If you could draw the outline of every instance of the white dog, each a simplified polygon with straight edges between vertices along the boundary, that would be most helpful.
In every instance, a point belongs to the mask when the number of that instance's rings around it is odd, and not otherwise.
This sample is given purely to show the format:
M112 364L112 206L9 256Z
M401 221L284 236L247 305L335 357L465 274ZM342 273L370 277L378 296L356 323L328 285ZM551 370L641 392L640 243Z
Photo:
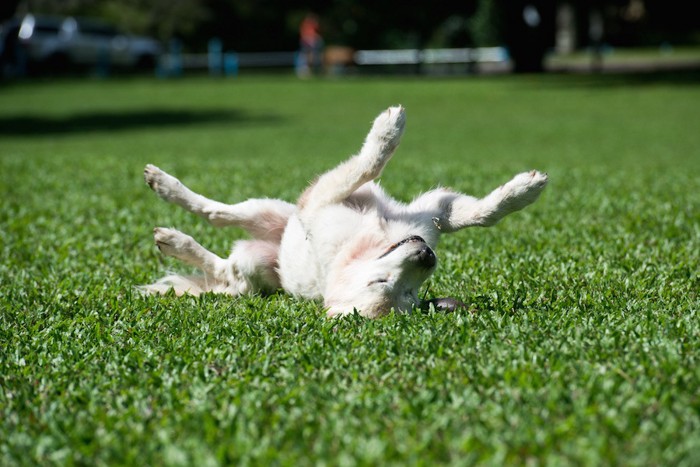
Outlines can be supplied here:
M418 290L435 269L437 262L434 250L442 233L449 233L471 226L491 226L505 216L534 202L547 183L547 175L534 171L520 174L482 199L440 188L424 193L408 204L397 202L372 181L378 177L398 146L405 124L405 110L400 106L390 108L377 117L359 153L332 170L320 176L301 196L296 205L274 199L253 199L231 205L213 201L191 191L175 178L152 165L145 167L145 181L160 197L204 218L216 226L238 226L249 232L253 239L235 242L230 257L223 259L204 248L191 237L173 229L155 228L155 243L164 254L175 257L201 270L202 276L171 275L143 288L148 291L163 293L173 288L177 294L212 292L234 295L271 292L280 288L294 295L311 299L322 299L329 317L357 312L372 319L386 314L391 310L408 311L420 305ZM453 309L462 303L452 299L439 299L432 302L439 308Z

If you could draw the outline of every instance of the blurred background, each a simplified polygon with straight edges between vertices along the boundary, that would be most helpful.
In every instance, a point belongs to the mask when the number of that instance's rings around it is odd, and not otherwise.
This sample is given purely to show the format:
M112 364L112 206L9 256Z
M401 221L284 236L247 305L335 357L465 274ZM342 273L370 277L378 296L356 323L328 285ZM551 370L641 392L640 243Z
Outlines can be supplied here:
M68 72L106 74L122 71L155 71L164 76L201 72L235 75L248 69L293 70L301 77L317 74L404 73L445 74L574 71L639 70L700 67L700 22L692 2L677 0L511 0L417 1L409 3L397 1L339 0L327 1L267 0L4 0L0 6L0 54L2 77L9 78Z

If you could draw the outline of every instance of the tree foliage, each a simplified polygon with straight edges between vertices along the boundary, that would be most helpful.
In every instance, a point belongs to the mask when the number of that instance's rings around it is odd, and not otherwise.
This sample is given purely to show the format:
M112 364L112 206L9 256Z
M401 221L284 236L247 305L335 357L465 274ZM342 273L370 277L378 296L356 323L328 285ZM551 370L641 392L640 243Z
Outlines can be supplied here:
M417 0L409 4L398 0L231 0L3 0L0 15L10 17L13 11L100 17L130 32L151 35L165 41L177 36L189 50L202 50L210 38L219 37L227 50L250 51L293 50L298 47L298 26L304 15L312 11L320 16L325 43L362 48L455 47L505 44L515 48L535 44L540 51L553 45L555 9L565 1L576 8L581 44L585 45L590 9L600 9L611 21L607 39L614 44L657 43L663 40L686 40L700 29L688 3L681 0L448 0L443 1ZM529 5L537 6L544 23L536 38L528 36L534 32L523 27L523 8ZM625 18L631 7L641 7L644 14L632 22Z
M189 36L196 35L201 24L208 19L212 12L204 0L32 0L29 4L27 9L32 12L50 14L98 17L117 25L123 29L133 33L146 34L152 35L162 40L168 39L174 36Z
M264 0L32 0L21 4L20 10L51 14L93 16L105 19L133 33L150 34L162 40L178 37L191 47L201 47L211 36L219 37L227 48L250 51L293 49L297 47L298 26L302 17L311 10L321 17L324 38L327 42L357 47L420 47L429 43L467 45L472 42L467 20L476 8L477 0L433 2L428 0L417 0L407 9L405 2L390 0L379 2L367 0L300 1Z

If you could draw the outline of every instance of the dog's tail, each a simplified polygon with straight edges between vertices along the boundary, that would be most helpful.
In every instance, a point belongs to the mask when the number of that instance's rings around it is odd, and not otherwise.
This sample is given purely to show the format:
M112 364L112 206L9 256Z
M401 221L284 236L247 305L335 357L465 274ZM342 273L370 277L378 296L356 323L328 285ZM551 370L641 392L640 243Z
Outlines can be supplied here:
M175 274L171 274L160 279L155 283L138 287L138 290L146 294L165 294L172 290L177 296L181 296L187 294L198 296L203 293L212 291L216 291L216 287L209 284L204 276L200 276L192 275L186 276Z

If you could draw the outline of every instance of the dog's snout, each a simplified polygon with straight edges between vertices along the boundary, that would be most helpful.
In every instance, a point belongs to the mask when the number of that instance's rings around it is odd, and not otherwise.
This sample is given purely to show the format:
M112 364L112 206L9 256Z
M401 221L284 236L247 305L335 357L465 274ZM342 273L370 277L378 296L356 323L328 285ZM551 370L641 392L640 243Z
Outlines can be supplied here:
M390 246L379 258L380 259L386 256L401 246L408 243L416 242L425 243L424 239L417 235L413 235Z
M425 245L417 252L416 257L418 265L427 269L433 268L436 265L437 261L436 257L432 249L426 245Z

